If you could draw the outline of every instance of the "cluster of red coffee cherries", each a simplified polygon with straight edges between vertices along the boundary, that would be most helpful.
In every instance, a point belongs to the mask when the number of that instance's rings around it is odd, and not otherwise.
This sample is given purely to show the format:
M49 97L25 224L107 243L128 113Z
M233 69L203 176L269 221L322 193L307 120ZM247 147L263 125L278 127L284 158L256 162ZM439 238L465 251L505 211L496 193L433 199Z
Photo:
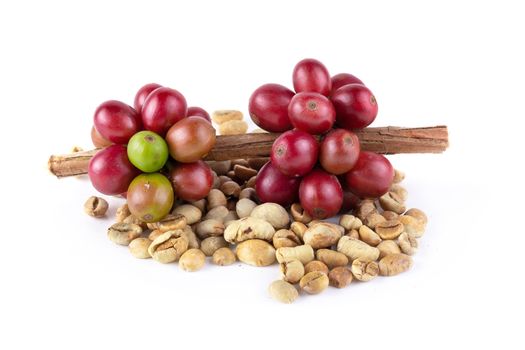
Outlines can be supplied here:
M249 100L249 110L252 120L261 128L271 132L282 132L272 146L271 159L259 172L256 183L257 194L261 201L278 203L285 206L299 200L303 208L314 218L322 219L336 215L342 209L346 209L361 198L377 198L387 192L393 180L394 170L388 159L381 155L371 152L361 151L358 138L352 130L365 128L375 120L378 110L377 101L372 93L359 78L347 73L342 73L331 77L326 67L316 59L304 59L295 66L293 73L293 82L295 93L284 86L276 84L265 84L254 91Z

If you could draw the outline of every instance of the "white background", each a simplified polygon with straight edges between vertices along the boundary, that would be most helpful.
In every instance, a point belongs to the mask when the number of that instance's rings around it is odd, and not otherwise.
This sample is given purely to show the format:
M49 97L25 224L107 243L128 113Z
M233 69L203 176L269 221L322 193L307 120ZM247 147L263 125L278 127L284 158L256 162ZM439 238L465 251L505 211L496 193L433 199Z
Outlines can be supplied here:
M6 1L0 4L1 195L2 233L0 260L0 349L200 348L400 348L404 349L466 347L523 348L523 250L525 232L523 222L523 154L524 84L524 13L515 1L382 1L258 1L192 1L183 5L173 1L116 2L104 1L48 1ZM389 157L396 167L407 172L408 204L425 210L431 218L412 271L398 277L353 284L344 290L329 289L323 295L302 297L290 306L276 303L267 296L267 285L278 276L277 267L255 268L237 264L230 267L209 266L195 274L184 273L175 266L134 259L125 248L113 245L104 233L111 220L92 220L81 211L84 200L95 192L86 179L57 180L45 171L49 154L67 153L74 144L90 148L89 132L95 107L107 98L131 102L137 88L152 81L183 91L190 105L200 105L209 110L231 108L247 111L248 96L258 86L269 81L289 85L294 64L305 56L323 60L332 74L349 71L362 79L376 94L380 112L374 125L425 126L445 124L450 128L450 148L444 155L405 155ZM109 197L111 217L121 201Z

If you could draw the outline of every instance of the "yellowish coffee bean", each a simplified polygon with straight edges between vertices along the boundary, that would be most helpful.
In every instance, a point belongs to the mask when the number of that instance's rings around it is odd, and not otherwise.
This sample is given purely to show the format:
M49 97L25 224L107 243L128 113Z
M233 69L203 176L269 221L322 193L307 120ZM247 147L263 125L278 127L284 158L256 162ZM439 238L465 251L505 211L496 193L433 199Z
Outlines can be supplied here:
M219 221L223 223L224 223L224 219L229 215L229 211L227 207L225 206L218 206L209 210L207 214L202 218L203 221L211 219Z
M360 202L355 212L355 215L362 221L370 214L374 212L377 212L377 209L375 205L374 200L369 199L365 199Z
M248 198L241 198L236 204L236 212L239 218L242 218L250 216L250 215L253 210L257 205L255 202Z
M364 261L374 261L378 259L379 255L379 250L361 241L353 239L347 236L343 236L339 241L336 250L344 254L352 261L356 259L360 259Z
M183 253L179 260L179 266L182 270L190 272L194 272L200 270L205 264L205 255L201 250L197 249L190 249Z
M230 180L221 184L220 188L219 189L223 192L226 197L230 197L232 196L238 198L240 194L241 190L240 186L237 182Z
M297 299L299 295L297 289L291 284L285 281L281 280L276 280L270 284L268 291L269 291L270 296L274 299L283 303L287 303L287 304L291 303Z
M286 281L293 284L298 283L300 279L304 276L305 270L303 264L298 260L292 260L280 263L280 267L281 277Z
M218 189L211 189L207 197L208 206L208 210L210 210L216 207L221 206L226 206L227 202L226 196L225 196L223 192Z
M372 212L366 217L364 221L364 225L365 225L372 229L375 229L376 225L382 222L386 221L385 217L382 215L376 212Z
M336 244L339 239L343 234L333 225L324 222L320 222L313 225L308 228L304 234L303 241L307 244L311 246L315 249L322 248L326 248Z
M386 210L388 211L383 211L382 216L387 220L399 219L398 218L399 216L400 215L392 211L390 211Z
M188 248L199 249L200 247L200 241L190 226L187 225L182 229L183 233L183 235L187 238L188 242Z
M182 229L187 225L187 220L183 215L175 214L168 214L167 216L158 222L151 223L147 223L147 227L152 230L161 230L159 231L164 232Z
M241 111L235 110L217 110L212 113L212 119L214 123L220 124L233 120L243 120L243 115Z
M304 234L308 228L304 223L296 221L294 221L290 226L290 230L292 231L302 240L304 236Z
M293 260L298 260L304 265L313 260L314 260L314 253L313 248L309 245L301 245L294 247L286 247L278 248L276 252L276 257L278 262L280 263Z
M326 264L321 261L317 260L312 260L314 261L311 261L304 266L305 268L305 274L306 274L313 271L319 271L324 273L327 274L329 273L329 269Z
M346 255L342 253L329 249L320 249L316 251L316 259L324 263L329 269L333 269L335 267L348 265L349 261Z
M358 230L354 229L351 230L345 235L353 239L359 240L360 238Z
M200 243L200 248L206 256L211 256L219 249L225 247L229 247L230 244L224 240L223 236L214 236L206 238Z
M288 227L290 223L290 219L288 214L285 208L278 204L274 203L265 203L254 207L249 216L261 219L271 224L276 230Z
M398 195L394 192L390 191L385 194L379 198L379 200L381 207L385 210L392 211L398 214L403 214L401 213L405 212L406 208L404 204L404 200Z
M404 187L399 184L394 184L390 187L389 191L395 193L402 201L406 201L408 197L408 192Z
M212 258L212 262L217 265L222 266L232 265L236 261L236 257L234 252L229 248L227 247L223 247L218 249L213 253Z
M417 252L418 248L418 243L416 238L413 234L405 232L403 232L398 238L398 244L402 252L408 255L413 255Z
M239 260L247 264L255 266L267 266L273 264L275 261L275 251L274 247L267 242L262 240L256 239L252 239L241 242L237 245L236 254Z
M391 254L382 258L379 263L379 267L380 275L385 276L393 276L406 271L412 266L412 259L410 256L403 254Z
M207 219L209 220L202 221L196 224L195 228L195 232L196 232L199 238L203 239L212 236L220 236L224 233L225 227L221 221L212 219Z
M331 286L338 288L343 288L347 286L352 282L353 278L352 272L345 266L334 267L328 274L329 282Z
M294 220L301 223L306 224L312 221L312 217L305 211L299 203L293 203L290 210L292 216Z
M412 234L417 238L418 238L422 237L425 231L425 226L424 222L415 217L408 215L402 215L399 217L399 221L403 224L405 233L406 232Z
M359 228L359 238L364 242L372 246L377 246L382 240L380 236L375 232L367 226L364 225Z
M357 280L365 282L369 281L378 276L379 270L378 264L374 261L364 261L359 259L355 259L352 263L351 269L352 273Z
M324 273L318 271L314 271L308 273L302 277L299 283L302 290L309 294L319 294L327 288L329 284L329 280L328 276Z
M383 239L387 240L391 240L397 238L404 230L404 226L399 219L390 220L383 222L379 223L376 227L376 233Z
M107 201L102 198L94 196L90 197L84 204L84 209L85 213L93 217L100 218L100 217L104 217L108 209L108 205Z
M239 243L251 239L260 239L268 241L272 241L275 231L271 224L261 219L251 216L232 221L224 231L224 236L225 240L231 243Z
M246 133L248 129L248 125L245 121L241 120L230 120L219 125L219 130L221 135L235 135L246 134Z
M192 225L197 222L201 220L202 215L202 211L200 209L193 205L189 204L184 204L178 206L173 209L172 214L185 216L186 220L186 224L188 225Z
M131 215L131 213L127 204L125 204L123 205L117 209L115 216L116 222L119 223L124 221L127 217Z
M140 226L135 224L121 223L116 223L109 228L107 233L110 240L117 244L122 245L129 245L131 241L140 236L143 230Z
M346 214L341 216L339 220L339 224L347 230L349 231L354 229L357 230L363 225L362 221L358 218L353 215L350 215Z
M405 173L395 168L394 173L393 183L398 183L404 180L405 178Z
M149 246L153 242L149 239L144 237L138 237L130 242L129 247L130 252L135 258L144 259L151 258L151 256L148 251Z
M392 254L396 254L401 253L401 250L398 245L394 240L384 240L376 247L378 248L380 252L379 259L381 259L386 256Z
M272 241L273 241L273 245L277 250L277 248L286 247L294 247L302 244L301 240L293 231L286 229L282 229L277 231L274 235Z
M184 234L184 230L178 230L168 231L163 233L154 240L149 247L148 251L152 258L162 263L170 263L178 260L183 253L188 249L188 240Z
M425 213L419 209L415 208L410 208L405 214L406 216L410 216L415 218L419 220L423 225L426 225L428 221L428 219Z

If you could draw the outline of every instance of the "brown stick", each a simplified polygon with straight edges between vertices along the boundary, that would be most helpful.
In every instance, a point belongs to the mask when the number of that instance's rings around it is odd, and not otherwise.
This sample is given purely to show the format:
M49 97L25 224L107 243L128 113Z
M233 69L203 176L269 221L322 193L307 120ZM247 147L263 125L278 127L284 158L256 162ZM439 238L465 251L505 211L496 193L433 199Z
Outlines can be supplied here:
M367 128L355 132L360 140L362 150L371 151L383 154L416 153L442 153L448 146L448 132L446 126L436 126L434 127L408 128L394 127L381 127ZM215 147L204 160L221 160L255 158L269 156L273 141L281 134L269 133L255 133L239 135L218 136ZM52 155L49 160L49 171L58 177L63 177L79 175L87 173L89 161L98 151L98 149L64 155Z

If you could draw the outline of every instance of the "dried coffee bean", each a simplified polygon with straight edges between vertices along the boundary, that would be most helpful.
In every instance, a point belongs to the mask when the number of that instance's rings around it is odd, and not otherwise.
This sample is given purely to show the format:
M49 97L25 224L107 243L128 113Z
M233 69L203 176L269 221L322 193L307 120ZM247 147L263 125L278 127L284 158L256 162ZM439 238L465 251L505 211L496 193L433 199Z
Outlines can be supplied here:
M396 242L392 240L384 240L376 247L378 248L380 252L379 259L381 259L386 256L392 254L397 254L401 253L401 250Z
M123 223L139 225L143 230L148 229L148 228L147 224L138 218L132 215L127 216L122 222Z
M149 233L148 238L152 241L153 241L162 234L164 233L159 230L154 230Z
M343 234L337 228L332 225L328 223L321 222L314 225L308 228L304 234L303 241L311 246L315 249L322 248L326 248L336 244Z
M360 239L359 232L358 230L354 229L351 230L345 235L353 239L359 240Z
M219 176L220 183L221 187L224 183L228 182L233 181L229 176L221 175L223 176Z
M207 207L207 203L206 199L203 198L203 199L196 201L192 201L188 203L196 207L201 211L201 215L206 212Z
M227 181L222 184L221 183L220 190L225 194L223 195L228 196L239 197L241 190L241 189L240 185L236 182L229 180L231 181Z
M231 171L228 171L226 175L233 181L237 181L235 174L233 170L229 170Z
M385 276L393 276L406 271L412 266L412 259L410 256L403 254L391 254L382 258L379 262L379 269L380 275Z
M410 208L405 214L406 216L410 216L415 218L419 220L423 225L426 225L428 221L427 217L425 213L419 209L415 208Z
M354 229L357 230L363 225L362 221L358 218L353 215L348 215L346 214L341 216L339 220L339 224L347 230L349 231Z
M211 189L207 197L208 206L208 210L210 210L219 206L226 206L227 202L226 196L225 196L223 192L217 189Z
M268 241L272 241L273 237L275 233L275 229L267 222L261 219L253 217L246 217L231 222L225 230L224 235L225 240L231 243L240 243L240 242L252 239L260 239Z
M299 283L302 290L309 294L318 294L325 290L329 286L329 281L328 276L324 273L318 271L314 271L308 273L302 277Z
M389 220L381 223L376 226L376 233L383 239L387 240L391 240L397 238L404 230L404 225L397 219L392 219L394 220Z
M250 199L246 198L241 198L236 204L236 212L239 218L249 217L252 210L258 205Z
M380 236L375 232L367 226L364 225L359 228L359 239L364 242L374 247L378 245L381 241L382 240Z
M226 247L229 247L230 244L224 240L225 239L221 236L216 236L218 237L208 237L201 241L200 248L206 256L212 256L218 249Z
M393 183L398 183L404 180L405 178L405 173L397 169L394 169L394 174Z
M212 236L220 236L224 233L225 227L221 221L213 219L210 219L197 223L195 227L195 231L199 238L203 239Z
M249 167L258 171L259 170L269 161L269 158L265 157L261 157L259 158L251 158L247 159Z
M125 204L123 205L117 209L115 217L117 223L123 222L127 217L131 215L131 213L127 204Z
M117 244L122 245L129 245L131 241L140 236L143 230L140 226L135 224L121 223L116 223L109 228L107 233L110 240Z
M237 135L244 134L246 133L248 129L248 125L245 121L241 120L230 120L219 125L219 130L221 135Z
M293 231L285 229L281 229L276 232L275 233L272 240L273 241L273 245L277 250L277 248L286 247L294 247L302 244L301 240Z
M202 217L202 213L200 209L193 205L189 204L185 204L178 206L173 209L172 214L185 216L187 225L191 225L198 222L201 218Z
M235 211L236 209L236 207L237 199L234 199L232 196L227 202L226 208L230 211Z
M366 282L371 280L377 276L379 272L378 264L374 261L365 261L357 259L352 262L351 271L355 278L360 281Z
M305 270L305 274L306 274L313 271L319 271L324 273L327 274L329 273L329 270L326 264L318 260L312 260L304 266Z
M249 167L247 159L239 158L240 159L236 159L232 160L232 167L235 167L235 165L239 165Z
M256 239L252 239L241 242L237 245L236 254L239 260L247 264L255 266L267 266L273 264L275 261L275 251L274 247L267 242L262 240Z
M147 227L152 230L159 230L162 232L172 231L174 230L183 229L187 224L187 220L183 215L175 214L169 214L164 218L157 222L147 224Z
M403 215L399 217L399 221L403 224L405 233L406 232L412 234L417 238L418 238L422 237L425 231L425 225L422 221L415 217L408 215Z
M364 221L364 225L365 225L372 229L375 229L376 225L382 222L386 221L385 217L379 213L373 212L366 217Z
M316 259L324 263L329 269L333 269L335 267L348 265L349 261L346 255L342 253L329 249L320 249L316 251Z
M289 226L290 220L289 216L285 208L278 204L274 203L265 203L257 206L251 211L250 216L256 218L264 220L271 224L275 229L287 228Z
M299 203L293 203L290 210L292 216L295 221L300 222L304 224L306 224L312 221L312 217L305 211Z
M138 237L133 240L129 243L129 248L130 252L135 258L144 259L151 258L151 256L148 251L148 249L152 242L150 239L142 237Z
M299 295L297 289L291 284L285 281L281 280L276 280L270 284L268 291L269 291L270 296L274 299L283 303L287 303L287 304L291 303L297 299Z
M280 269L281 277L286 281L293 284L298 283L305 273L304 265L298 260L291 260L280 263Z
M362 221L370 214L374 212L377 212L377 209L375 205L374 200L369 199L365 199L360 202L357 207L356 212L356 216Z
M107 201L102 198L94 196L92 196L85 202L84 207L84 211L90 216L99 218L105 216L106 213L108 208L108 204Z
M281 263L286 261L295 260L299 260L304 265L313 260L314 260L314 253L313 249L310 245L302 245L294 247L286 247L278 248L276 252L276 257L278 262Z
M188 243L188 248L195 249L199 249L200 247L200 241L191 227L187 225L182 229L183 233L183 235L187 237Z
M396 213L401 214L406 210L406 208L401 197L399 196L394 192L387 192L387 193L380 197L379 200L381 207L385 210L387 210L392 211Z
M291 232L292 231L302 240L304 236L304 234L308 228L304 223L297 221L293 221L290 227Z
M217 265L222 266L232 265L236 261L236 257L234 252L229 248L227 247L223 247L218 249L213 253L212 258L212 262Z
M241 165L238 164L234 165L233 170L237 178L243 181L246 181L253 177L257 175L257 170L253 169L246 165Z
M379 250L361 241L353 239L347 236L342 236L337 245L337 251L338 251L344 254L352 261L356 259L360 259L364 261L374 261L378 259L379 255Z
M387 220L390 220L397 219L399 216L400 215L392 211L387 211L389 210L382 212L382 216Z
M402 186L398 184L394 184L390 187L389 192L395 193L402 201L406 201L408 197L408 191Z
M405 232L403 232L398 238L398 244L402 252L408 255L414 255L417 251L418 247L418 243L416 238L413 234Z
M194 272L200 270L205 264L205 255L201 250L197 249L189 249L180 256L179 262L179 266L182 270L190 272Z
M222 161L208 161L207 163L210 167L218 176L223 175L224 175L229 171L230 171L232 166L231 164L231 160L226 160Z
M235 110L217 110L219 111L214 111L212 114L212 119L215 123L220 124L233 120L243 120L243 115L241 111Z
M204 220L202 221L211 219L216 220L223 222L224 222L224 218L229 215L229 211L227 207L225 206L218 206L208 211L208 213L201 219Z
M241 192L239 196L239 199L247 198L257 203L258 201L255 189L253 188L244 188Z
M250 188L255 189L256 182L257 180L257 176L254 176L247 180L244 186L246 188Z
M230 210L228 214L223 219L223 221L226 228L230 223L239 219L239 217L235 211L231 210Z
M151 244L148 251L152 258L162 263L170 263L178 260L183 253L188 249L188 240L181 229L165 232L156 238Z
M213 189L219 189L221 184L221 182L218 175L214 172L212 172L213 179L212 188Z
M352 282L353 278L352 272L345 266L334 267L328 274L329 282L331 286L338 288L343 288L347 286Z

